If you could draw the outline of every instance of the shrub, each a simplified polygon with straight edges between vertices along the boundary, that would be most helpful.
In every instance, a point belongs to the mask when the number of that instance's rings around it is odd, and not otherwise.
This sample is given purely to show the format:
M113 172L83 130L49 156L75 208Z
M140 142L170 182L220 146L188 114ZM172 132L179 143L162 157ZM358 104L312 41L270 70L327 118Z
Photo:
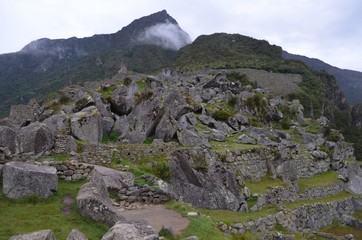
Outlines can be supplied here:
M102 142L105 143L113 143L117 142L119 136L118 134L114 134L106 135L108 134L103 134L102 138Z
M222 110L218 110L216 111L212 114L212 116L213 118L220 121L226 121L228 118L233 116L234 114L233 112Z
M170 167L169 166L167 162L163 161L159 162L157 162L152 165L151 170L155 176L159 177L160 178L165 181L170 181L171 177Z

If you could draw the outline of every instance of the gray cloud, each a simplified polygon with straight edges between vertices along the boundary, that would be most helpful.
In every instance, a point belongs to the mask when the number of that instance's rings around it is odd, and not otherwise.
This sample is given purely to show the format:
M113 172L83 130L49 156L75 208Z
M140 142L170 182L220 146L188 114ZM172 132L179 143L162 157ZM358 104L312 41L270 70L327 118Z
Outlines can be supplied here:
M169 22L164 23L160 23L145 29L143 33L141 33L138 37L136 41L139 43L157 45L167 49L173 50L177 50L186 45L191 43L191 39L189 35L181 29L178 25Z

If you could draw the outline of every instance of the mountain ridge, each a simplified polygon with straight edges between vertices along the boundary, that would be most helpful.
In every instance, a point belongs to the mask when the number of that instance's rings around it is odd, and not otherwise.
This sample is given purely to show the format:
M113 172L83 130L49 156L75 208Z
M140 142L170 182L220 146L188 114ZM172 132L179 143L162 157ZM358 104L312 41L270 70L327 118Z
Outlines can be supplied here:
M342 69L331 65L323 61L316 58L311 58L301 55L292 54L285 51L283 51L283 57L286 59L292 59L299 60L303 62L308 66L316 70L325 71L335 76L342 90L343 90L349 101L352 104L362 103L362 95L360 94L362 91L362 72L346 69Z

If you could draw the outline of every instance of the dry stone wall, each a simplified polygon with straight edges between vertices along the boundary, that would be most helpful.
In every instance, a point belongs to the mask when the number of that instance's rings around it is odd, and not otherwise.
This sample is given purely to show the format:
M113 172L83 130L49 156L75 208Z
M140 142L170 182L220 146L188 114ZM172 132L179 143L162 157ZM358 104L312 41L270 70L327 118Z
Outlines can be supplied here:
M235 174L240 175L245 179L253 181L257 181L262 179L268 172L268 161L270 161L274 158L270 150L266 148L255 148L257 149L241 150L238 149L234 150L229 150L222 152L218 153L220 159L224 160L228 170Z
M233 224L229 226L220 223L219 227L222 231L237 234L243 234L247 231L251 231L253 233L264 233L274 229L278 223L279 224L289 231L296 232L311 232L332 224L334 220L343 221L343 215L349 215L353 214L355 210L352 198L351 197L341 200L324 203L320 203L309 205L304 205L294 210L290 210L286 209L275 214L260 218L254 221Z

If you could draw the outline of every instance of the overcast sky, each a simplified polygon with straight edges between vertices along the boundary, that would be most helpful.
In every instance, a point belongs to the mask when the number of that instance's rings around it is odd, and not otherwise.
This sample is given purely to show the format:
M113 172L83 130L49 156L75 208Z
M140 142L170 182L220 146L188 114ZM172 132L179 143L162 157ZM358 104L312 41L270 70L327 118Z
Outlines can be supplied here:
M268 41L281 47L291 53L299 54L320 59L337 67L362 71L362 0L213 0L185 0L181 1L149 0L0 0L0 53L14 52L19 50L31 41L45 37L53 39L62 38L91 36L95 34L110 33L116 32L136 19L164 9L177 20L182 29L188 32L193 40L200 35L218 32L237 33Z

